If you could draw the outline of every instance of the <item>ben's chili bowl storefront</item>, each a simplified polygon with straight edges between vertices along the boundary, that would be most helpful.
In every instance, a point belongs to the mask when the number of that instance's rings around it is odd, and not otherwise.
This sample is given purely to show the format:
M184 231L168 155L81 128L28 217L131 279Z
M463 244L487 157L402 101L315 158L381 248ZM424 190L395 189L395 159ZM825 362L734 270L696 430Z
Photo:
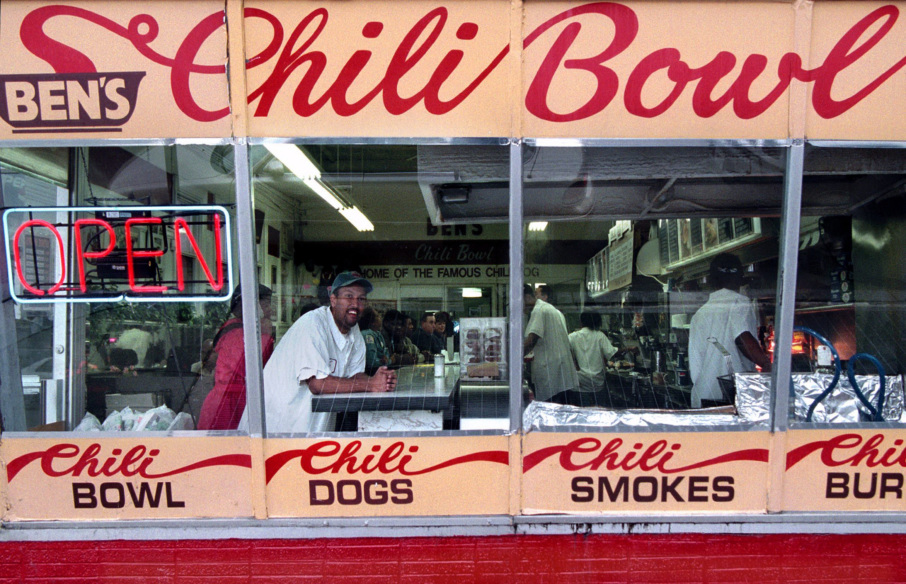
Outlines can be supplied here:
M11 0L0 5L0 169L4 235L0 386L4 577L24 581L61 576L117 578L351 576L366 580L560 578L578 572L592 579L734 578L733 569L775 580L815 573L826 554L841 555L830 574L898 574L904 521L903 382L906 120L896 114L906 92L905 4L865 2L390 2L154 1L138 7L101 0L59 4Z

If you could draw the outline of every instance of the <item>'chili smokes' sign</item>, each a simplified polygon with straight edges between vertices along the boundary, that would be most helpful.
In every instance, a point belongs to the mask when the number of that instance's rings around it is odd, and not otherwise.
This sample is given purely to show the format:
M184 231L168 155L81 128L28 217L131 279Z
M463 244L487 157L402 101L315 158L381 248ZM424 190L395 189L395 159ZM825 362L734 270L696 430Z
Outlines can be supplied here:
M532 432L523 438L523 513L550 513L600 514L636 512L766 512L769 444L770 436L767 432L632 433L628 434L565 434Z

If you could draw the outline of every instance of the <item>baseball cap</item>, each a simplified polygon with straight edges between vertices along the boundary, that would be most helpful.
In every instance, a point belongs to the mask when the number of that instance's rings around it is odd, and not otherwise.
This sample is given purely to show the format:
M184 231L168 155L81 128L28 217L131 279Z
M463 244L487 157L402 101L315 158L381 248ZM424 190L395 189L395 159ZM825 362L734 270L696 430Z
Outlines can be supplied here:
M358 285L363 287L367 293L371 293L373 289L372 284L358 272L352 271L345 271L336 276L331 286L330 290L331 294L335 294L340 288L353 285Z

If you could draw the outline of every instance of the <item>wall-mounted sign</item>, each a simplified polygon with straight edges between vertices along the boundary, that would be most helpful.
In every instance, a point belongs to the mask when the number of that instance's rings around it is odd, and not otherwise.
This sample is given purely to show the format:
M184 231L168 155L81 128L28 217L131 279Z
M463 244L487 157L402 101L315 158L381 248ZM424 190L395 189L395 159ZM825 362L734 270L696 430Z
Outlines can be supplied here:
M510 469L510 438L506 436L460 436L456 437L412 437L400 438L269 440L265 442L265 460L267 509L269 517L294 517L496 515L508 513Z
M765 512L769 463L770 433L744 432L617 433L583 434L532 432L523 437L523 469L522 510L524 514L565 513L588 515L633 512Z
M227 299L233 289L229 216L225 208L218 206L132 206L128 207L77 207L11 208L3 213L3 222L10 293L17 303L148 301L215 301Z
M4 461L6 493L10 507L7 517L14 520L81 520L166 519L196 517L248 517L253 514L252 501L246 490L236 485L250 484L251 460L249 440L243 437L166 437L120 438L106 437L102 439L53 440L49 439L4 439L0 453Z
M906 486L906 449L903 445L903 434L901 430L884 429L802 430L788 432L786 436L786 453L783 489L783 511L903 511Z
M201 0L178 2L156 2L139 7L115 2L76 2L4 2L0 10L0 51L5 56L0 67L0 138L24 140L61 137L139 139L169 136L223 138L232 134L227 73L227 38L224 3Z

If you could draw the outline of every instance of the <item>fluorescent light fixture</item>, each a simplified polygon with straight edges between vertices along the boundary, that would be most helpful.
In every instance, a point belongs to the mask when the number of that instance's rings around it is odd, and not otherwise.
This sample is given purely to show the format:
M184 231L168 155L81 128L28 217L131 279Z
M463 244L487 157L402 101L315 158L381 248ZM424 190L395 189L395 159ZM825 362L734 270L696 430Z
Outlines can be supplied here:
M362 212L356 207L354 206L338 210L358 231L374 231L374 226Z
M321 172L302 150L295 145L291 144L265 144L265 147L295 175L304 181L311 179L317 179L321 177Z
M334 194L329 188L318 180L310 179L306 179L302 181L314 192L328 203L332 207L336 210L340 211L346 207Z
M540 232L546 230L547 226L548 226L548 222L530 222L528 226L528 231Z
M482 292L480 288L462 288L462 298L482 298Z
M374 231L374 226L358 208L345 202L334 189L322 181L320 170L302 149L292 144L265 144L266 148L289 170L296 176L311 190L336 210L359 231Z

